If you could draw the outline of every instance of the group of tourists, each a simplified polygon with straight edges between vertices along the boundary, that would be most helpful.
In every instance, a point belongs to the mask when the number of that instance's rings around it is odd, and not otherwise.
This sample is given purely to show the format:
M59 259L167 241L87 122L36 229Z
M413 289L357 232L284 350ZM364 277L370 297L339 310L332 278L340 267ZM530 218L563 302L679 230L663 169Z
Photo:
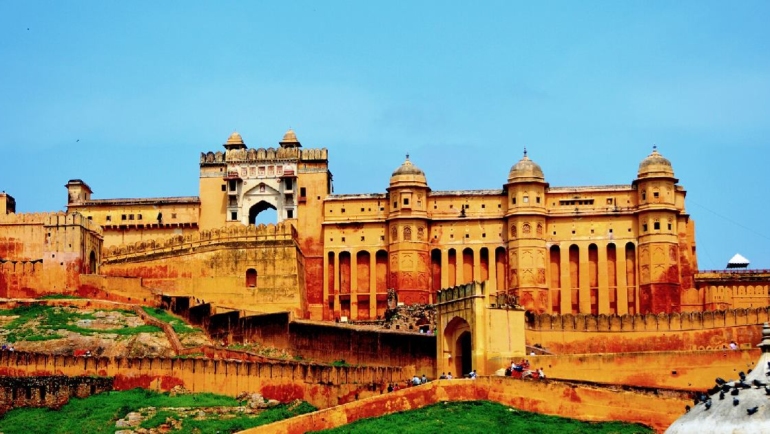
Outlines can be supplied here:
M408 388L409 387L416 386L427 383L428 379L424 373L421 377L415 375L410 379L406 380L404 387ZM401 389L399 383L389 383L387 390L389 392L393 392Z
M529 360L526 359L517 364L515 361L511 361L511 365L508 367L506 367L505 376L510 376L525 379L525 378L540 379L545 379L546 377L542 367L535 369L531 369Z

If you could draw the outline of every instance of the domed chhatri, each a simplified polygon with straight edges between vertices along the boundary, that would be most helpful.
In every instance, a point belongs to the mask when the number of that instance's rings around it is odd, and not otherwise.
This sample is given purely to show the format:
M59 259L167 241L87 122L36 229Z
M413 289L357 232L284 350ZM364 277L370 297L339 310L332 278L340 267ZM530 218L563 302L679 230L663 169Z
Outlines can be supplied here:
M229 137L226 142L225 145L245 145L245 144L240 134L236 131L234 131Z
M427 180L424 172L410 161L408 153L404 162L404 163L393 172L390 181L390 185L393 186L397 184L401 185L408 184L412 185L416 184L422 186L427 186Z
M302 146L298 139L294 131L290 128L284 135L282 139L279 143L280 146L285 148L300 147Z
M544 182L545 178L541 167L527 156L527 151L525 147L523 158L511 167L508 178L508 182L527 181L537 181Z
M638 172L638 178L661 177L674 177L674 173L671 162L660 154L657 149L657 146L653 146L653 152L640 162Z

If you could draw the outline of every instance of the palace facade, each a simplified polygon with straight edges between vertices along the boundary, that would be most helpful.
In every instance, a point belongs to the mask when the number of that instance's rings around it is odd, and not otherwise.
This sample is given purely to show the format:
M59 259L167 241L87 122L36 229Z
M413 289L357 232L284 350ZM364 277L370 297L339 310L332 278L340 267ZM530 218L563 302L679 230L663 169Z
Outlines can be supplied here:
M372 319L385 313L388 288L395 289L402 303L431 303L438 289L476 281L488 281L489 290L517 295L522 306L537 313L562 313L625 314L681 311L685 292L694 288L693 275L697 267L693 221L685 210L685 190L679 185L670 162L655 150L641 161L636 178L628 185L552 187L547 182L542 168L526 155L513 165L501 189L463 191L433 191L424 172L407 158L391 175L385 192L348 195L332 194L327 149L304 149L291 129L275 148L248 148L239 133L232 133L221 151L201 153L199 197L174 197L143 199L91 199L91 188L80 179L68 182L68 212L79 212L103 227L105 248L233 226L253 225L259 213L269 208L276 211L278 221L294 225L302 257L307 315L312 318Z

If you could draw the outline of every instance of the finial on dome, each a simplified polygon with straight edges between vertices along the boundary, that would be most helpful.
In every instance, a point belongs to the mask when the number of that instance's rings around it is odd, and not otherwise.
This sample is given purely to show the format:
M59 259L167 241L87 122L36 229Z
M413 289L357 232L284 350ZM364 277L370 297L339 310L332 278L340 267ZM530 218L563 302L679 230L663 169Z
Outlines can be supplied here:
M653 152L656 152L657 150L657 146L655 143L653 146Z
M526 157L527 157L527 149L528 148L524 147L523 156Z
M409 160L409 154L407 151L406 156L406 160Z

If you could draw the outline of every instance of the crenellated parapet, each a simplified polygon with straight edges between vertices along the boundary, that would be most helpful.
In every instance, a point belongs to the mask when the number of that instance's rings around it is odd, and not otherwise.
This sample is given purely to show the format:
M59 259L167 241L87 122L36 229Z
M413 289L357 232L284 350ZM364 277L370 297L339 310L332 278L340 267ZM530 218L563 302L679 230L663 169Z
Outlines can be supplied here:
M44 219L44 226L49 227L74 226L79 226L91 232L93 232L99 235L103 235L103 230L101 226L79 213L50 213Z
M236 163L292 161L324 161L328 159L328 152L326 148L316 149L282 148L265 148L231 149L224 152L219 151L215 152L201 153L200 160L200 165L214 165L230 163Z
M535 315L529 325L530 329L538 331L583 332L656 332L715 329L722 329L726 327L757 325L770 321L770 307L753 308L698 312L622 315L602 315L574 314L555 315L545 314Z
M102 235L102 228L98 225L79 213L68 213L60 211L58 212L18 213L0 214L0 225L42 225L46 227L73 226L79 226L84 228L89 231Z
M256 226L250 225L231 226L184 235L178 235L164 240L147 240L125 245L113 246L105 250L103 259L105 263L128 259L133 257L175 252L186 251L200 247L236 242L253 242L296 241L298 235L296 229L289 223L280 223L267 225L261 224Z
M38 213L18 213L0 214L0 224L8 225L17 224L45 224L48 218L51 217L65 216L67 214L63 212L42 212Z
M469 283L437 291L436 304L442 304L457 301L474 297L484 297L486 293L485 281L481 283L475 282Z

